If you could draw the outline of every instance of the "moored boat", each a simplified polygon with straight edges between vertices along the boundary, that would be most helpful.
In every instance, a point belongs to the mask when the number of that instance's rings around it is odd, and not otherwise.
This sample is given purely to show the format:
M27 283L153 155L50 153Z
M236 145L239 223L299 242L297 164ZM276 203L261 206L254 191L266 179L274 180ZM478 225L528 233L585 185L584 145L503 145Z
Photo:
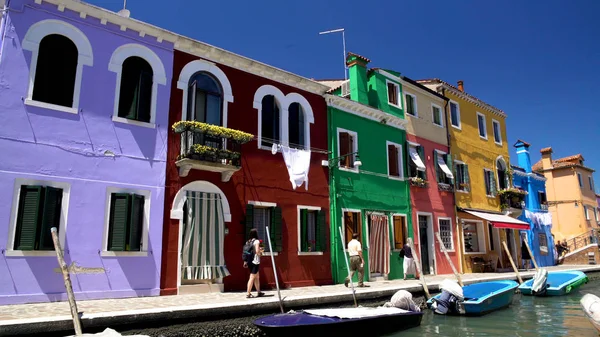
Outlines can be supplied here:
M302 310L297 312L293 311L286 313L271 315L256 319L254 323L259 329L269 336L282 336L289 337L300 336L304 337L312 335L327 336L350 336L361 330L369 332L368 336L378 336L420 326L423 314L419 308L412 300L412 295L404 290L400 290L383 307L363 307Z
M580 303L584 312L589 320L596 329L600 332L600 298L595 295L591 294L585 294L580 301Z
M462 315L474 315L472 316L484 315L493 311L507 307L511 304L518 284L517 282L509 280L501 280L497 281L491 281L472 284L462 287L463 298L453 295L448 297L448 292L442 287L442 293L431 298L427 303L428 307L438 314ZM446 307L448 310L438 310L439 305ZM450 298L450 300L445 300L445 298Z
M559 296L568 294L582 285L588 282L588 278L585 273L578 271L554 271L556 272L542 273L536 273L536 276L532 279L525 282L519 286L519 289L523 295L546 296Z

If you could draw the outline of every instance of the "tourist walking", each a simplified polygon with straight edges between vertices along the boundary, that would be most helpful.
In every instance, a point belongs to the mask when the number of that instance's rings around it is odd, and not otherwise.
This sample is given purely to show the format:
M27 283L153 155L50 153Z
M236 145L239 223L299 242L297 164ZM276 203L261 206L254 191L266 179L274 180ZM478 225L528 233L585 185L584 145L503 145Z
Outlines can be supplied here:
M351 240L348 244L348 251L350 258L350 274L348 278L347 276L344 283L347 288L351 277L353 277L354 273L358 271L358 287L369 287L369 285L364 284L364 260L363 256L361 243L358 241L359 235L358 233L354 233Z
M258 238L258 233L256 228L251 229L249 234L249 238L246 244L250 244L252 248L251 250L252 254L248 254L247 261L244 261L244 268L249 268L250 274L247 286L247 298L251 298L255 297L251 292L254 285L257 292L257 298L266 295L260 291L260 277L259 273L260 261L260 257L263 252L260 246L260 241Z
M415 279L419 279L419 275L417 273L415 262L412 254L412 250L409 243L405 241L404 247L403 245L400 255L404 258L403 261L404 280L408 279L407 278L407 275L415 275Z

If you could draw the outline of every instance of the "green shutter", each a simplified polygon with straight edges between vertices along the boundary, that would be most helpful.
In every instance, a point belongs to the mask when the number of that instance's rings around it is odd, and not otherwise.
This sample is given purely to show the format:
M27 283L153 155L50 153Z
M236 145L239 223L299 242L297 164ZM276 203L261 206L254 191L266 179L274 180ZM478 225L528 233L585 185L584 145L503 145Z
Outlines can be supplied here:
M51 228L56 227L58 231L60 228L61 209L63 190L61 189L50 187L45 187L44 198L42 211L41 232L40 230L39 250L54 250L54 245L51 233Z
M109 222L109 230L108 251L126 251L126 246L127 231L130 209L131 199L131 195L127 194L115 193L111 195L111 210Z
M301 209L300 212L300 217L301 235L301 251L304 252L308 251L308 239L307 234L308 228L308 211L305 209Z
M463 164L463 170L464 180L467 185L466 191L469 192L471 191L470 180L469 176L468 165L467 164Z
M39 186L21 186L15 242L14 247L15 250L32 250L36 249L37 237L41 204L41 198L43 187Z
M490 188L491 194L492 196L496 196L497 189L496 184L494 173L491 170L489 175L490 183Z
M282 213L280 207L272 207L271 210L271 227L269 228L270 232L271 239L273 244L273 252L280 252L282 249Z
M250 231L254 226L254 206L250 204L247 204L246 207L246 221L245 219L246 231L245 240L248 240Z
M453 167L452 162L452 157L450 153L446 154L446 164L449 170L452 170ZM454 180L456 180L456 176L457 175L453 174L454 178L447 178L449 182L450 185L453 185Z
M424 147L422 146L418 146L417 148L417 152L422 161L426 168L426 163L427 161L425 157L424 151ZM423 171L417 170L417 177L419 177L425 180L427 180L427 175L426 171Z
M433 164L435 169L434 169L436 181L437 182L439 183L440 181L439 167L437 159L438 155L437 151L434 148L433 153Z
M129 231L129 244L128 251L141 251L142 235L143 231L144 209L144 204L145 200L143 196L134 194L131 198L130 226Z
M326 219L326 215L325 211L320 210L317 215L317 219L315 233L316 238L315 251L322 252L326 251L327 243L326 238L327 228Z

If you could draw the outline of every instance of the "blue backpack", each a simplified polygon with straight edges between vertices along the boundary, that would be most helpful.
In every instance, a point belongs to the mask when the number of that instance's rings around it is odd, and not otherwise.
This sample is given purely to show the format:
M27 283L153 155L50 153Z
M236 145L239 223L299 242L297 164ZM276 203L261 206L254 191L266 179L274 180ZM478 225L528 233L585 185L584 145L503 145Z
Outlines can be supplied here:
M253 260L255 252L254 251L254 239L251 239L246 242L243 248L242 260L245 262L249 263Z

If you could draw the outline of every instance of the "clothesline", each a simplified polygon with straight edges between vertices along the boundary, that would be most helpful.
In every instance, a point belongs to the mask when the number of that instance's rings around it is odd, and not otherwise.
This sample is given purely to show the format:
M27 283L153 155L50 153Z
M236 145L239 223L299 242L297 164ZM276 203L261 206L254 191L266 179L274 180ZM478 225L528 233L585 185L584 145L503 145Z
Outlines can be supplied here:
M332 153L330 151L318 148L312 147L310 147L309 150L314 153L328 154ZM282 146L282 144L279 144L280 140L263 137L259 137L264 141L268 141L266 142L277 144L278 146ZM290 147L295 147L301 149L306 149L305 145L292 143L288 143L288 145L284 145ZM258 137L254 137L253 140L257 140L260 138Z

